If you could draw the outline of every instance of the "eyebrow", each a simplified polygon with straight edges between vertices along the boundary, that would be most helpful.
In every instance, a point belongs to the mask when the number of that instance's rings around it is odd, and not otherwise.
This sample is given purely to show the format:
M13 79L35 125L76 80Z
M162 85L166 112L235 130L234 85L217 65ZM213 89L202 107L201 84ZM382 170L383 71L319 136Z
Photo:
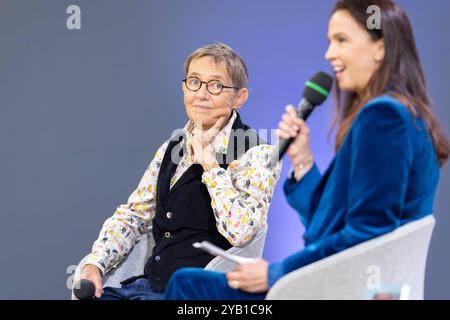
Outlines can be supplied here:
M328 35L327 38L329 42L331 38L335 38L339 36L347 37L348 36L344 33L342 32L338 32L334 34L332 35L334 36L329 37Z
M215 79L222 80L220 81L225 81L225 79L220 75L216 74L212 74L211 77ZM200 74L195 72L192 72L187 75L189 76L194 76L198 77L202 76Z

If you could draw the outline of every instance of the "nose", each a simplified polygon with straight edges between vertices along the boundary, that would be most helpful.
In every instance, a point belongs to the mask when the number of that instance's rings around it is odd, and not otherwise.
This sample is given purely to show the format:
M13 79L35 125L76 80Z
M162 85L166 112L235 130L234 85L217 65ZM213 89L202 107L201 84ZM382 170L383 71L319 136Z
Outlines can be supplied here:
M207 99L209 97L209 93L207 89L207 85L204 83L203 82L199 90L198 89L195 93L196 96L202 99Z
M327 50L325 54L325 59L331 62L332 60L336 59L336 53L332 44L330 43Z

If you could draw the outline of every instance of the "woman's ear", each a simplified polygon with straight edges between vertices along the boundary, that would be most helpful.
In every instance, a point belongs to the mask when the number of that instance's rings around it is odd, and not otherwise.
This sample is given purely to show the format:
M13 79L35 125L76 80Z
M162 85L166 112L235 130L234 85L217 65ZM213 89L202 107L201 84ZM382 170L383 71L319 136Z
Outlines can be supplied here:
M244 105L248 98L249 94L249 92L247 88L241 88L243 89L239 89L239 91L236 97L234 102L233 109L238 109L242 107Z
M380 63L384 60L385 54L385 44L383 39L381 39L377 41L374 54L374 58L375 62Z

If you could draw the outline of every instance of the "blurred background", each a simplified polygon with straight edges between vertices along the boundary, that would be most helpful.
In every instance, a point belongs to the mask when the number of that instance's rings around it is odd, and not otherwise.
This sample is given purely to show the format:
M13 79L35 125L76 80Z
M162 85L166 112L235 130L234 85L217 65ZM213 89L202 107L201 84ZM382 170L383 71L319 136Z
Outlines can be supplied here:
M169 136L174 129L183 127L187 120L182 99L181 84L184 60L193 50L208 43L223 42L234 48L247 62L250 75L250 99L241 111L244 121L257 129L272 129L276 127L286 104L298 104L305 81L319 70L332 71L324 56L327 46L327 25L334 0L305 1L295 0L267 1L256 0L238 1L174 0L168 1L126 0L0 0L0 213L2 230L0 234L0 299L69 299L70 292L67 286L76 264L90 251L103 223L135 188L157 149ZM450 132L450 92L446 75L450 70L448 24L450 2L446 0L400 0L412 23L436 112L448 136ZM425 293L427 299L450 299L450 258L448 252L450 220L450 169L448 165L443 170L435 204L436 226L429 253ZM295 211L286 204L281 187L291 165L285 160L283 172L270 209L269 230L264 257L273 263L303 248L303 228ZM312 146L319 168L324 172L333 155L333 136L328 136L333 109L330 99L310 117ZM67 7L76 3L81 9L81 30L70 30L66 27Z

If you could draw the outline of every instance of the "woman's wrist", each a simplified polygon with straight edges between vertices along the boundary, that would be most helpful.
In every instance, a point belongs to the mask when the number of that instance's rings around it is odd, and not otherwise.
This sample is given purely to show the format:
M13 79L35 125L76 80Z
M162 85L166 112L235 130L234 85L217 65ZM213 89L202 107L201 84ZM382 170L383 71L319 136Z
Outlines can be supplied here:
M294 177L296 181L300 181L307 172L313 167L314 163L314 161L312 153L309 153L306 157L301 160L300 162L293 164L294 173Z
M86 272L98 272L98 273L102 278L102 273L100 269L96 266L88 263L88 264L83 265L81 269L81 274L85 273Z

